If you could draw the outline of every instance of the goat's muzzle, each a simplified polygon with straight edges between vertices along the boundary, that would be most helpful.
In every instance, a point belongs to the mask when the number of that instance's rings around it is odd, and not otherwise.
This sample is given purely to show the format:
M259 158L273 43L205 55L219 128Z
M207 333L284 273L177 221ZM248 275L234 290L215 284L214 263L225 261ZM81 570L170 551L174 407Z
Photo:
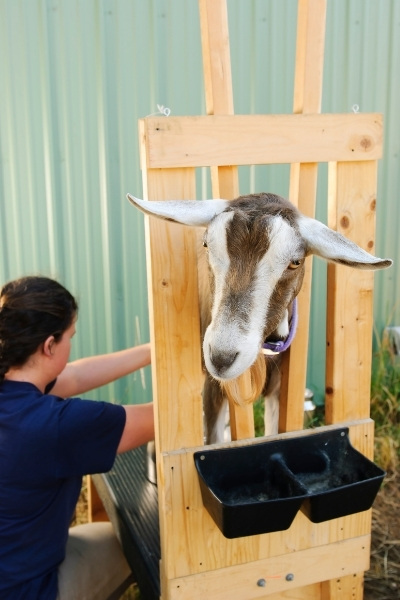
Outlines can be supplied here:
M266 368L265 357L260 353L255 361L248 371L234 379L228 380L220 380L220 384L229 401L241 405L252 403L259 398L263 389L266 379ZM250 387L249 384L249 374L250 376Z
M224 376L224 372L232 366L238 356L239 352L231 351L213 350L209 345L209 359L215 369L215 371L222 379Z

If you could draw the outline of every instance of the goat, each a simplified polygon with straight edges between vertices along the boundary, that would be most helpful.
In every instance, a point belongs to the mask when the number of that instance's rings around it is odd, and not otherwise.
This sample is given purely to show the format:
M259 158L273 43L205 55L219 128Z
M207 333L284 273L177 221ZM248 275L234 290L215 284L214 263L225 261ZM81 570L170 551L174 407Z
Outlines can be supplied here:
M293 336L295 300L303 281L306 257L313 253L326 260L356 268L373 270L390 267L392 260L374 257L340 234L314 219L304 216L287 200L271 193L258 193L239 197L232 201L218 199L202 201L150 201L140 200L128 194L129 201L146 214L186 225L206 228L202 244L207 250L209 273L209 291L203 296L207 308L202 313L203 355L206 371L203 399L208 443L222 441L225 422L223 407L226 403L226 396L238 403L253 401L262 393L266 399L265 412L265 435L277 432L280 378L276 362L279 358L263 356L262 345L272 348L286 347L285 340ZM249 398L240 398L240 378L248 368L251 374L252 389Z

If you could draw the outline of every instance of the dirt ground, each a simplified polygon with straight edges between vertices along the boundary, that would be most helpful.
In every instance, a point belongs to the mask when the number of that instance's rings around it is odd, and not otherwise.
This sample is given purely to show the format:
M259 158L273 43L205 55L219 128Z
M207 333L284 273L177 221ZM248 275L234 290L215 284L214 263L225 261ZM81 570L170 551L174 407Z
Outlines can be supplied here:
M364 600L399 600L400 596L400 473L387 477L374 503L372 515L372 534L371 565L370 569L365 575L365 587Z

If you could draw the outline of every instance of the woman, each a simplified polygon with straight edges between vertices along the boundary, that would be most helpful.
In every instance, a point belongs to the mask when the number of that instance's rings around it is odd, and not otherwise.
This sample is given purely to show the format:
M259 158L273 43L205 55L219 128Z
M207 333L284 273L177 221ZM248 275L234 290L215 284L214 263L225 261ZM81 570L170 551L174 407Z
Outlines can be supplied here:
M153 404L123 406L81 399L77 396L150 364L150 346L146 344L115 353L78 360L67 364L76 324L78 307L72 295L56 281L43 277L27 277L5 284L0 292L0 600L49 600L96 599L116 597L131 573L109 524L90 524L68 530L79 495L84 474L108 471L112 466L116 455L154 439Z

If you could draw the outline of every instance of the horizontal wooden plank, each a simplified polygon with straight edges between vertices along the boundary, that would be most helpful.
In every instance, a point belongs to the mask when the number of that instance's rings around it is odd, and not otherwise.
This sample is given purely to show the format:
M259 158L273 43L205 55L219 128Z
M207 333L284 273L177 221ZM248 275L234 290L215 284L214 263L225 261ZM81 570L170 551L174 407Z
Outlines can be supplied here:
M303 437L331 431L344 427L349 427L349 437L352 445L359 451L371 460L373 456L370 449L373 449L374 428L374 421L370 418L366 418L348 421L344 421L340 423L321 426L311 429L304 429L295 431L279 433L272 436L251 438L245 440L221 442L206 447L202 446L187 447L165 453L165 457L177 457L188 454L192 457L194 453L206 449L215 449L234 448L252 445L262 444L266 441L282 440Z
M257 600L321 600L321 587L320 583L316 583L310 585L292 589L286 590L282 592L271 595L266 593L266 595L260 598L257 598Z
M266 593L273 594L318 582L342 577L367 570L369 566L370 536L366 535L331 544L254 562L221 569L216 571L189 576L170 581L168 585L167 600L202 600L207 597L216 600L231 600L233 593L235 597L244 600L254 600L264 598Z
M147 142L147 165L149 169L160 168L298 163L375 160L382 156L382 115L373 114L253 115L231 115L180 117L153 117L144 119L142 124Z

